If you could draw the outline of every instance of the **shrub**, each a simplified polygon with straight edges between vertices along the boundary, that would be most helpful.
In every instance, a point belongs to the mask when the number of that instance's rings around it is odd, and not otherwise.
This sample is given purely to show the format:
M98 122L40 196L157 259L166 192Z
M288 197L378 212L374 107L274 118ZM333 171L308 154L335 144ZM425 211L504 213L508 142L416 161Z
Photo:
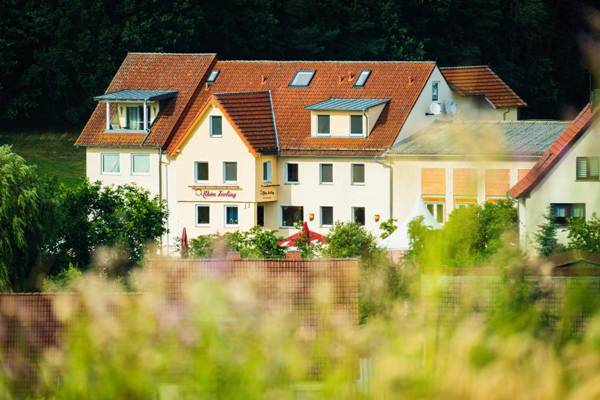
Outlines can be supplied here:
M225 234L225 238L230 249L239 252L242 258L255 258L276 259L285 257L285 250L277 243L282 239L275 235L275 231L263 229L259 226L255 226L248 231L237 231Z
M384 239L391 235L392 233L396 231L397 227L397 220L392 218L388 219L389 220L384 221L380 224L380 228L382 231L380 235L381 238Z
M353 222L336 222L329 234L325 237L326 247L324 251L325 255L334 258L346 258L359 257L364 261L372 259L377 252L375 237L363 227Z
M212 256L214 251L216 239L217 240L221 237L217 235L200 235L195 238L191 239L189 243L189 252L192 258L207 258Z
M569 220L568 243L568 247L571 249L583 250L595 253L600 254L600 219L595 213L590 220L586 221L582 218L574 218Z
M499 252L517 248L517 230L518 218L517 211L510 201L501 201L496 203L487 203L482 206L474 205L466 207L456 208L450 215L445 225L440 229L434 230L424 225L424 217L418 217L409 223L410 248L409 253L420 265L427 267L467 267L493 261Z

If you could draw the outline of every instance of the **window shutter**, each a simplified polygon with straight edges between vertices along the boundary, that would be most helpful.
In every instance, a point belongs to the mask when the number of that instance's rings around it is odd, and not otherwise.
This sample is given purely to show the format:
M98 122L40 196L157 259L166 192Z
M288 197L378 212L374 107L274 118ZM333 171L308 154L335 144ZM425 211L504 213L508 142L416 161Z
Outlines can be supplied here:
M446 191L445 168L423 168L421 171L421 191L422 195L437 195L444 196Z
M587 163L588 159L586 158L577 158L576 163L576 176L578 179L587 178L588 176L588 167Z

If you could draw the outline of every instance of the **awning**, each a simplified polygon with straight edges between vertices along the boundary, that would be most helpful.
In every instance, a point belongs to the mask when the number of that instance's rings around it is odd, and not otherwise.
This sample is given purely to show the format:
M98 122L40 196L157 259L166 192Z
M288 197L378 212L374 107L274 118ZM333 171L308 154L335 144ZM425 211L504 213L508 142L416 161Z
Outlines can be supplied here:
M110 93L98 96L94 96L94 100L99 101L156 101L163 100L175 97L179 92L172 90L134 90L126 89Z
M316 244L321 244L325 243L324 236L318 233L309 230L307 222L304 222L300 231L278 242L278 245L284 247L297 247L297 240L308 236L311 243Z

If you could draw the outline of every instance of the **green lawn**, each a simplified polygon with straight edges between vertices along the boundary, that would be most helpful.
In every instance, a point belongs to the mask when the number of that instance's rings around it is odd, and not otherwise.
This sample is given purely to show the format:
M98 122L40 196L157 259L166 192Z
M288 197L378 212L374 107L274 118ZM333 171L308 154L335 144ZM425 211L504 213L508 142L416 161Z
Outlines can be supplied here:
M50 176L56 177L62 182L68 185L72 185L85 176L85 149L73 146L79 132L0 132L0 145L12 145L13 151L25 158L29 163L37 165L41 172Z

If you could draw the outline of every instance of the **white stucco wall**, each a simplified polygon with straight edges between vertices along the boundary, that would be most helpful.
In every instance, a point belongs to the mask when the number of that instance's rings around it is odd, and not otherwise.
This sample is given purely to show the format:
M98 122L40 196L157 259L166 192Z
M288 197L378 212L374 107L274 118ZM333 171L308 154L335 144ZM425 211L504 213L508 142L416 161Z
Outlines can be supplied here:
M543 215L547 212L548 206L552 203L586 203L586 219L590 218L595 213L600 215L600 181L576 181L576 157L600 157L600 124L596 123L593 127L588 130L532 190L529 195L521 198L520 217L521 224L520 228L521 244L531 255L535 255L535 240L534 236L540 224L544 223ZM566 243L567 228L561 228L558 237L562 243Z
M446 190L444 208L445 220L454 209L453 176L453 170L459 168L472 168L478 170L478 191L477 198L479 203L483 203L486 199L485 192L485 169L510 169L510 187L518 182L518 169L530 169L536 161L481 161L414 159L399 157L392 157L392 162L394 174L393 178L394 182L393 207L394 218L401 224L408 221L409 217L413 214L418 201L422 200L421 171L425 168L445 168L445 186Z
M267 227L273 229L279 229L281 222L281 206L304 206L304 219L308 220L309 214L314 212L315 220L309 222L310 229L322 233L328 233L329 227L321 227L320 212L320 206L333 206L334 221L350 221L352 207L365 207L365 226L369 231L377 233L381 222L389 218L389 170L371 158L346 158L324 157L320 158L306 157L281 157L279 161L280 171L282 178L286 163L297 163L299 170L299 184L281 184L279 191L279 200L276 206L269 207L266 219ZM365 185L355 185L351 183L351 167L353 163L365 164ZM333 163L333 184L320 184L319 163ZM282 235L290 233L295 229L284 229L279 230ZM380 222L375 222L375 214L380 214Z
M443 106L444 101L454 99L454 95L447 82L436 65L416 102L414 107L408 117L397 138L397 142L417 132L430 124L438 118L445 118L443 113L438 116L426 115L432 102L432 84L439 81L438 92L438 103Z
M112 185L135 184L147 190L153 195L158 195L159 176L158 172L159 164L159 153L158 149L135 148L112 148L86 147L86 175L91 182L99 181L104 185ZM120 166L120 172L117 174L103 174L101 170L101 154L119 154ZM150 169L148 174L132 174L132 154L149 154Z

